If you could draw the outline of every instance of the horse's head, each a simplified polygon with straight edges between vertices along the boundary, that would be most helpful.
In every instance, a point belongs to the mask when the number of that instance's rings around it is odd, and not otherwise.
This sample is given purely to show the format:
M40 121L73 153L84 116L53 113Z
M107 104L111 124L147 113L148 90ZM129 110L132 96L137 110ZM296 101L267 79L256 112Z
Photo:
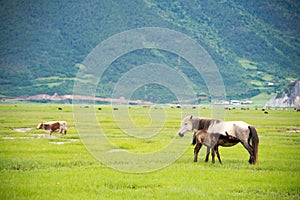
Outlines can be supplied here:
M181 127L178 133L180 137L183 137L186 132L194 130L193 129L193 123L192 118L194 117L190 116L188 116L184 118L181 123Z

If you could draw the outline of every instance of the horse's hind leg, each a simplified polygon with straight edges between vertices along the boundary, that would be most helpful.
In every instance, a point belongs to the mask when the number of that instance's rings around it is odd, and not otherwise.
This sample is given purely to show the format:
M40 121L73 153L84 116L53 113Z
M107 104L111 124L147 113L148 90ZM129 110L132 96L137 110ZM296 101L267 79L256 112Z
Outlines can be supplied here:
M209 159L210 149L211 148L207 147L206 155L205 162L208 162Z
M202 144L201 143L197 143L194 149L194 162L197 162L198 154L202 146Z

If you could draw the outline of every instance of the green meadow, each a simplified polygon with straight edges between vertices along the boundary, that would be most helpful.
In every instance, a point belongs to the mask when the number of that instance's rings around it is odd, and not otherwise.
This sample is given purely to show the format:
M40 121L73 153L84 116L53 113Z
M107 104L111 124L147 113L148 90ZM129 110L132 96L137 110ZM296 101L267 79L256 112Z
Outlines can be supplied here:
M72 105L40 104L0 104L0 199L166 199L300 199L300 113L293 110L268 110L268 115L258 109L242 110L238 109L226 111L226 120L242 120L256 127L260 138L259 151L259 164L254 166L248 164L249 155L241 144L231 147L220 147L220 152L223 164L208 162L204 162L206 148L202 148L197 163L193 163L193 146L189 145L183 155L167 166L147 173L132 173L115 170L104 164L91 155L83 143L77 131ZM114 119L113 108L107 105L83 106L78 109L94 109L96 119L107 134L107 137L113 145L130 152L140 152L144 153L161 150L173 138L180 139L177 135L183 113L195 112L191 107L182 109L165 107L153 109L135 106L128 108L133 125L144 127L153 121L149 116L149 112L165 113L167 117L159 134L147 139L140 139L124 134ZM47 132L35 129L38 123L54 120L64 120L68 122L68 133L63 136L56 132L51 138ZM197 108L201 116L210 117L212 111L208 108ZM185 136L192 140L192 133ZM59 106L63 110L58 110Z

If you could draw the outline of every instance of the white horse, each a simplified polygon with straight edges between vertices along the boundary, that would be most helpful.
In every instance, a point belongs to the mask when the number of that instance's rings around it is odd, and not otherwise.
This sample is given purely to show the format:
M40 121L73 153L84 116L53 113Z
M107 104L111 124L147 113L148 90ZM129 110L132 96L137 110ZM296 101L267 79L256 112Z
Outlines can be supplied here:
M188 116L183 119L181 123L181 127L179 131L179 136L183 137L186 132L191 131L196 131L201 130L207 132L206 137L202 144L210 148L214 148L218 144L221 135L223 139L228 136L228 140L222 140L220 143L225 144L221 146L233 146L231 138L234 138L235 140L239 140L247 151L248 151L250 155L249 164L256 164L258 161L258 149L259 139L255 128L252 126L242 121L233 121L225 122L220 120ZM196 145L194 152L198 150ZM219 136L216 140L216 135ZM228 141L230 144L225 143ZM198 152L200 150L199 146ZM249 143L252 141L252 144Z

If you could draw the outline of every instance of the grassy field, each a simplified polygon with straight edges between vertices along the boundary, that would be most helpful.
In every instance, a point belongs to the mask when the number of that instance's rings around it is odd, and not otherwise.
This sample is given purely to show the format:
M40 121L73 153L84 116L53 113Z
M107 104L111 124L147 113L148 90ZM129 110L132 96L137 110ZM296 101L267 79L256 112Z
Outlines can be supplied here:
M148 173L128 173L115 170L98 161L90 154L82 143L76 129L71 105L39 104L0 104L0 199L205 199L300 199L300 113L290 110L285 111L271 110L266 114L259 110L234 110L226 111L226 120L242 120L254 125L257 129L260 137L259 154L259 164L255 166L248 164L249 155L241 144L228 148L219 148L223 164L204 163L204 153L205 149L201 149L200 156L198 163L193 163L193 146L191 145L181 157L167 167ZM108 106L101 106L102 110L98 110L98 105L95 109L97 118L104 130L110 133L109 140L120 148L135 152L150 152L162 148L172 137L176 137L181 118L181 109L166 108L164 111L168 117L161 132L157 137L149 138L150 142L145 139L141 140L124 135L112 118L112 108ZM68 124L68 134L64 136L57 134L50 138L46 132L34 129L38 123L51 120L66 120ZM145 115L149 112L148 108L132 107L130 111L133 122L138 125L147 125L152 120ZM210 109L200 109L201 116L210 117ZM62 107L63 111L56 108ZM186 136L191 139L191 134ZM26 128L31 128L24 132ZM189 112L188 108L185 112Z

